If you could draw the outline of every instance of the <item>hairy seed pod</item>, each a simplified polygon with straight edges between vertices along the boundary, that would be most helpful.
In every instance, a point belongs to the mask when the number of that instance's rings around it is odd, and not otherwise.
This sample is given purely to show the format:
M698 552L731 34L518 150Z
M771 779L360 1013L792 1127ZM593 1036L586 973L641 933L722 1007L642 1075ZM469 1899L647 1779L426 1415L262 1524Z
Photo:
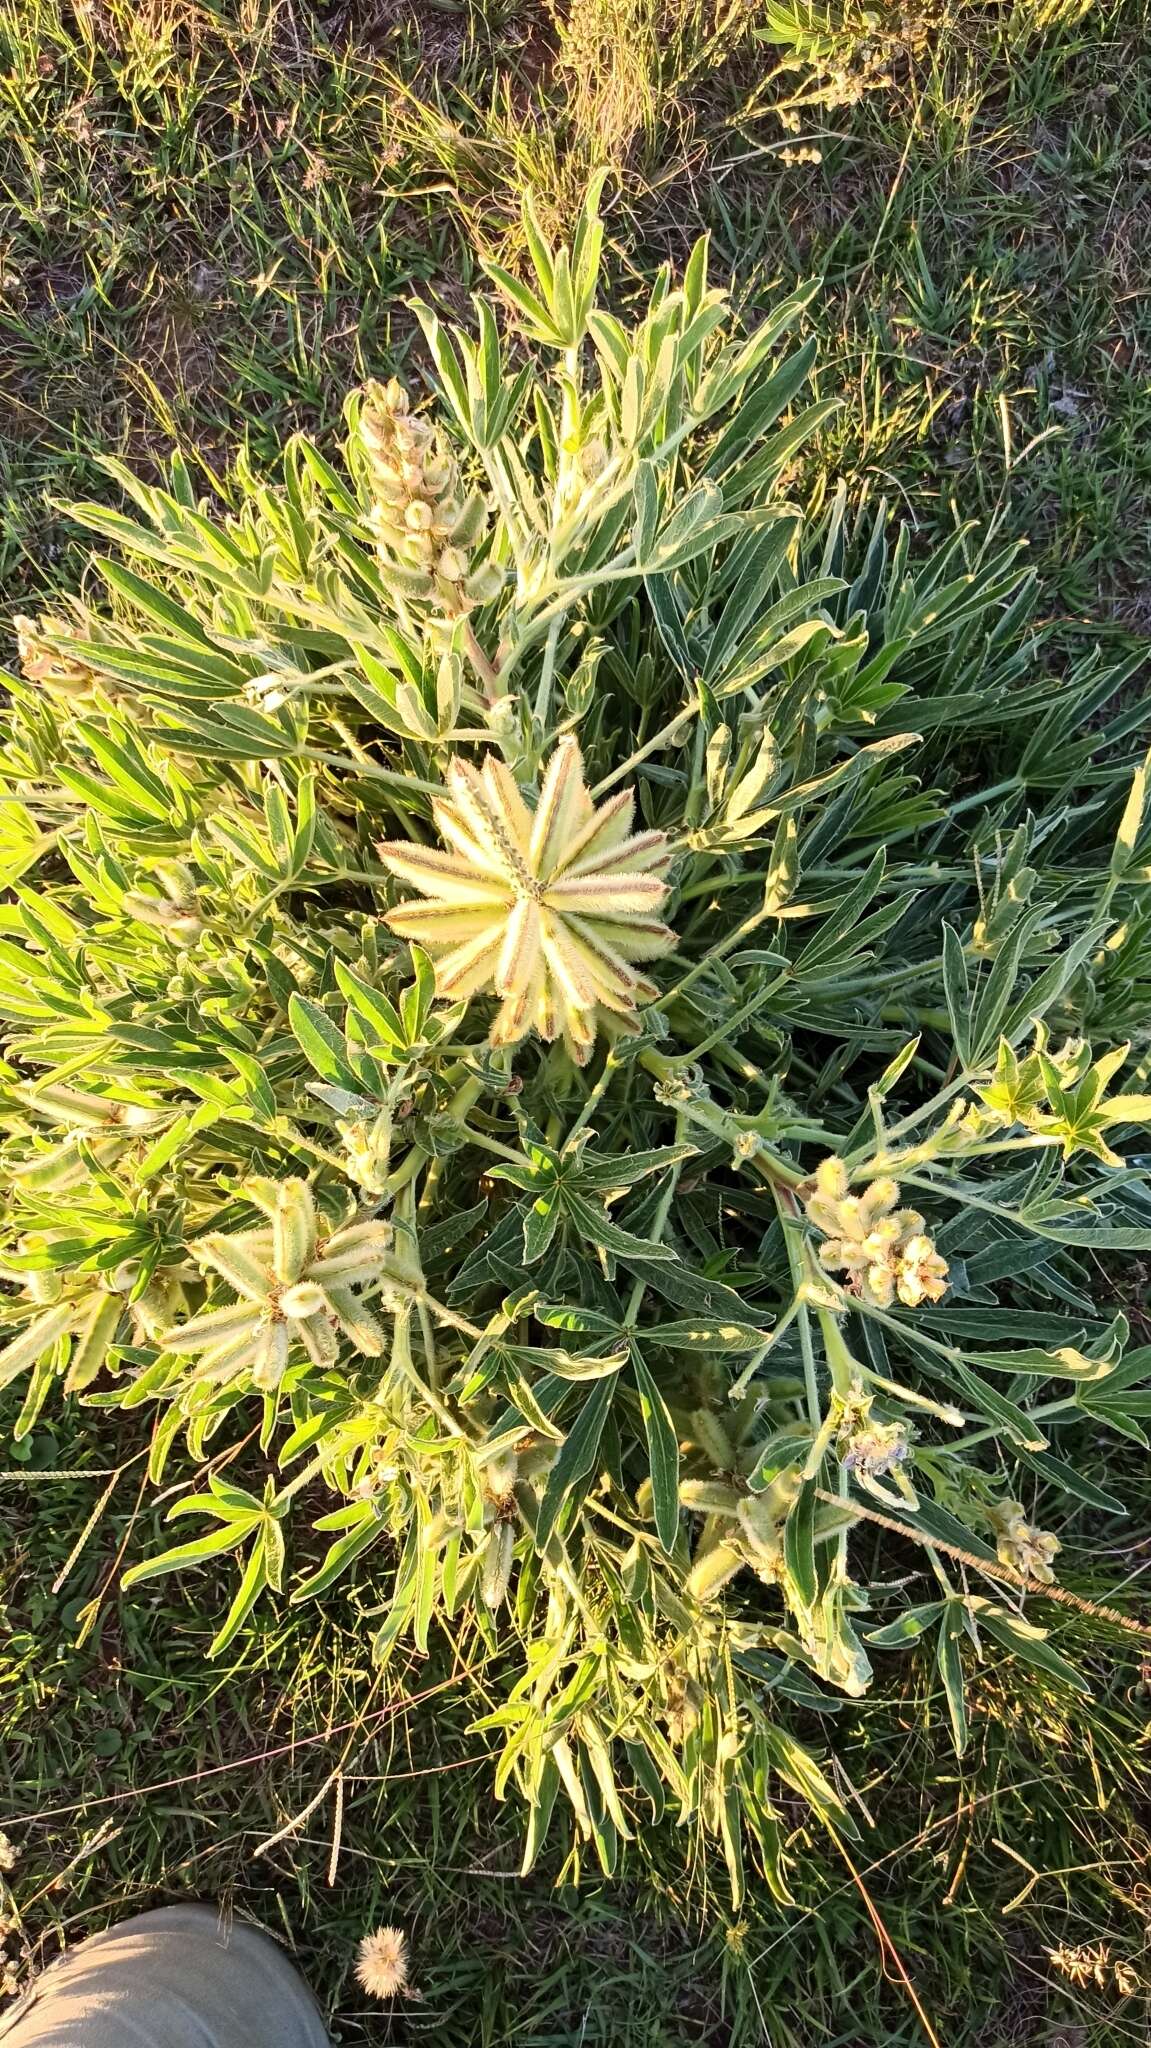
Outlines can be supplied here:
M325 1291L327 1307L343 1332L362 1355L377 1358L383 1355L387 1347L386 1331L379 1318L354 1293L349 1286L328 1286Z
M714 1411L702 1408L694 1411L691 1417L691 1429L694 1440L708 1455L719 1471L731 1471L735 1462L735 1451L728 1432Z
M686 1580L686 1589L693 1598L703 1603L715 1598L722 1589L742 1568L744 1560L740 1552L728 1544L719 1542L703 1555L696 1558Z
M290 1341L287 1327L278 1321L261 1324L253 1348L250 1368L254 1384L263 1391L272 1391L277 1387L287 1365Z
M38 1305L48 1305L59 1300L63 1290L63 1281L59 1272L51 1269L46 1269L39 1271L26 1273L21 1276L24 1291L32 1302Z
M124 1305L120 1296L100 1290L92 1297L73 1336L73 1348L65 1383L65 1391L70 1393L84 1389L97 1377L104 1364L108 1347L115 1335L123 1313Z
M298 1280L315 1253L317 1230L316 1212L310 1186L302 1179L292 1178L280 1183L273 1218L274 1272L281 1282L290 1283Z
M513 1558L514 1542L514 1528L509 1521L500 1521L490 1531L484 1548L480 1584L481 1593L488 1606L494 1610L499 1608L506 1597Z
M213 1233L195 1242L191 1248L198 1264L207 1265L221 1275L247 1301L261 1303L266 1300L272 1284L269 1236L264 1232L228 1234Z

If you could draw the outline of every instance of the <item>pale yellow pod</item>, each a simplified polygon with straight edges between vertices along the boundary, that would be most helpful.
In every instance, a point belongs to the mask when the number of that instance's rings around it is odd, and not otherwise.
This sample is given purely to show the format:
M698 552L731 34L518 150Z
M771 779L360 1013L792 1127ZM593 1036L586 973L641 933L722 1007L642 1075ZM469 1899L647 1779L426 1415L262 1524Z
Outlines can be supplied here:
M509 1521L500 1521L490 1531L484 1548L480 1582L481 1593L487 1605L494 1610L501 1606L507 1594L514 1549L514 1529Z
M317 1218L311 1190L307 1182L297 1177L280 1182L273 1218L274 1272L280 1282L291 1283L299 1279L315 1254L317 1234Z

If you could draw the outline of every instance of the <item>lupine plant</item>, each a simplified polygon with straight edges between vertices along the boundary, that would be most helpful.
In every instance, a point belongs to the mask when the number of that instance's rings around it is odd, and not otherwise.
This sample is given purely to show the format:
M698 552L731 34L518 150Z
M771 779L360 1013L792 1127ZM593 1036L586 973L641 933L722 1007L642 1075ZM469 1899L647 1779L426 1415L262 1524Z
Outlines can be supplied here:
M529 1866L549 1831L610 1871L636 1826L665 1811L720 1840L737 1895L749 1852L780 1900L789 1896L780 1787L845 1834L855 1825L810 1729L900 1653L932 1651L958 1747L975 1660L1015 1657L1074 1687L1087 1682L1047 1639L1061 1543L1076 1515L1122 1512L1080 1453L1105 1430L1144 1446L1151 1364L1108 1297L1107 1256L1151 1249L1151 1197L1139 1156L1151 1005L1143 704L1118 666L1054 661L1014 548L961 527L932 552L875 505L798 481L830 400L812 400L803 288L740 334L701 245L628 324L599 302L601 228L592 191L568 249L551 248L526 209L531 284L497 270L467 332L419 307L435 393L370 381L349 400L343 465L297 438L274 484L238 465L227 502L202 502L179 456L163 489L108 464L128 509L77 508L111 553L94 556L84 593L18 625L2 776L3 1381L17 1448L50 1400L120 1411L127 1458L143 1447L195 1534L131 1564L126 1583L232 1560L239 1578L213 1647L232 1645L262 1597L335 1601L383 1662L428 1654L445 1630L489 1662L482 1725L502 1747L496 1789L524 1800Z

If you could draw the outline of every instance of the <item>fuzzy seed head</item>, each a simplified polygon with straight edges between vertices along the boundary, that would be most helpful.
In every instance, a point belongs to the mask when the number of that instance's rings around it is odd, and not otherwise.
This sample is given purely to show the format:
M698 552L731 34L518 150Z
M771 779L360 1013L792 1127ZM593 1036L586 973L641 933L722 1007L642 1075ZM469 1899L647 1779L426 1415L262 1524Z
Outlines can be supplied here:
M355 1972L356 1979L365 1992L376 1999L387 2000L403 1993L408 1987L409 1969L406 1936L395 1927L385 1926L364 1937L359 1946Z

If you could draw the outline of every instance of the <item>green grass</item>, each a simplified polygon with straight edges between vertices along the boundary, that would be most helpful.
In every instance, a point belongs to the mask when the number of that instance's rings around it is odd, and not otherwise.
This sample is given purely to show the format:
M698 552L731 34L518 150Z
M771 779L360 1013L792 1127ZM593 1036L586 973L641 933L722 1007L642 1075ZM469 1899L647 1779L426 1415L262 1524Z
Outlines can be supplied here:
M217 1897L288 1939L349 2041L432 2038L446 2044L661 2044L666 2043L917 2044L926 2039L893 1962L884 1960L852 1873L793 1807L799 1910L783 1914L754 1894L735 1920L718 1876L700 1860L683 1880L683 1845L665 1827L612 1888L590 1872L583 1888L552 1891L556 1865L521 1884L517 1813L492 1805L484 1740L468 1732L470 1707L449 1653L406 1672L397 1698L375 1694L352 1612L263 1621L231 1666L205 1667L213 1588L120 1602L108 1591L82 1645L75 1633L110 1576L122 1541L155 1541L156 1507L134 1526L136 1481L127 1473L80 1559L66 1569L76 1533L104 1483L37 1479L33 1472L5 1489L9 1561L4 1590L2 1811L26 1847L13 1879L34 1956L140 1904L183 1895ZM847 1769L875 1824L854 1856L864 1886L941 2040L950 2045L1052 2041L1099 2044L1142 2038L1147 1996L1065 1986L1047 1951L1104 1942L1115 1961L1139 1960L1146 1930L1141 1875L1151 1843L1137 1816L1146 1788L1138 1741L1147 1712L1131 1647L1111 1628L1079 1620L1058 1632L1093 1674L1098 1696L1079 1708L1001 1675L977 1686L976 1743L961 1767L940 1741L941 1702L925 1669L903 1695L844 1712ZM369 2014L350 1977L357 1938L383 1918L409 1930L422 2000L391 2021ZM101 1454L94 1434L69 1447L79 1465ZM61 1455L47 1431L35 1445L37 1462ZM1090 1561L1072 1558L1071 1583L1090 1583ZM264 1855L260 1848L300 1815L299 1825ZM346 1779L340 1820L333 1774L342 1765ZM1135 1535L1136 1568L1151 1531Z
M516 1809L492 1805L486 1749L451 1645L402 1675L410 1706L375 1692L353 1606L261 1622L226 1669L202 1661L219 1600L170 1590L117 1597L118 1562L157 1547L156 1504L136 1505L136 1467L126 1469L77 1556L72 1553L107 1481L95 1475L131 1454L119 1423L90 1413L66 1440L43 1427L0 1494L6 1537L0 1557L0 1818L26 1846L11 1880L22 1923L7 1945L19 1968L132 1906L190 1894L219 1897L289 1938L349 2041L665 2046L771 2041L773 2048L881 2048L926 2040L899 1964L946 2048L1105 2048L1147 2038L1147 1989L1067 1982L1048 1952L1101 1944L1145 1978L1148 1683L1138 1641L1080 1619L1058 1624L1098 1688L1086 1709L986 1678L972 1752L960 1768L945 1748L931 1671L841 1716L851 1778L875 1820L852 1873L797 1807L791 1815L800 1909L784 1916L755 1894L734 1923L718 1875L665 1828L646 1841L618 1884L555 1888L556 1864L520 1884ZM459 310L477 274L473 236L508 239L510 181L532 169L561 198L589 145L565 104L548 21L517 11L313 9L254 1L233 16L172 6L9 0L0 21L0 605L31 610L81 559L62 504L107 489L93 458L114 449L146 467L178 440L201 460L204 488L244 450L260 466L295 426L331 434L348 383L395 367L412 348L411 290ZM970 516L1025 534L1063 647L1146 641L1151 622L1151 23L1144 0L1115 0L1041 28L1028 10L962 8L888 91L812 118L800 139L823 149L818 168L784 165L778 122L742 118L763 59L746 41L643 137L610 222L619 297L710 227L716 271L733 270L749 311L796 276L822 272L820 392L843 399L804 479L884 494L928 535ZM1069 1583L1086 1593L1129 1577L1133 1612L1151 1537L1151 1495L1136 1448L1112 1477L1133 1508L1117 1551L1067 1557ZM423 2001L370 2013L350 1977L356 1940L381 1918L407 1927ZM318 1805L266 1855L259 1850L320 1793ZM898 1957L882 1951L861 1884Z

